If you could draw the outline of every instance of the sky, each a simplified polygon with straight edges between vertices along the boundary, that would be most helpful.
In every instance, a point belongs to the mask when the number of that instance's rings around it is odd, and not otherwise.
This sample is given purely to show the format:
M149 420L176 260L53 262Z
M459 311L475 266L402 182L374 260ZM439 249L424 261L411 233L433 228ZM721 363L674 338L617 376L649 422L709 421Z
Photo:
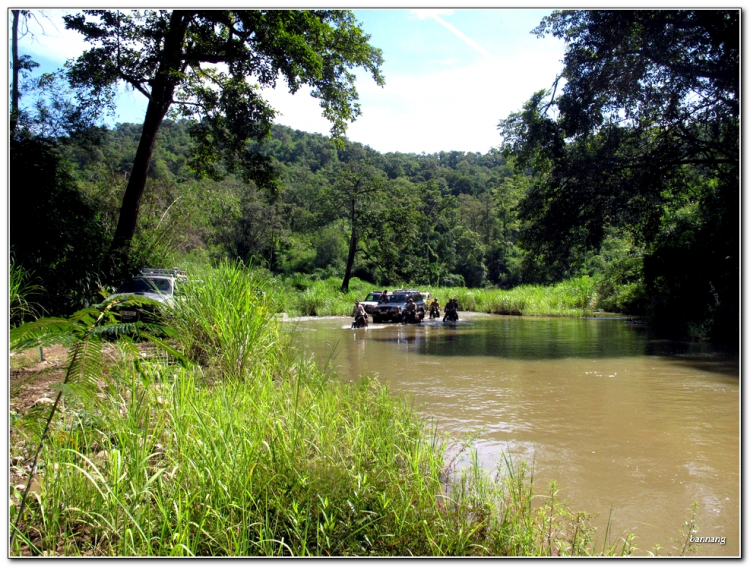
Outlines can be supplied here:
M382 152L432 153L442 151L486 152L502 143L496 125L511 112L519 110L536 90L549 89L562 69L564 43L552 37L537 38L531 31L552 10L487 8L475 9L353 9L364 31L371 36L370 43L383 51L385 86L381 88L363 71L356 74L362 114L348 129L347 137ZM64 29L61 17L69 10L46 9L48 19L40 18L45 30L21 39L21 51L41 64L40 71L50 71L61 67L66 60L78 56L86 47L79 34ZM305 88L291 96L282 81L275 91L266 90L263 95L279 113L276 122L299 130L328 134L331 126L322 116L318 101ZM147 101L139 92L123 91L118 100L116 122L142 123Z

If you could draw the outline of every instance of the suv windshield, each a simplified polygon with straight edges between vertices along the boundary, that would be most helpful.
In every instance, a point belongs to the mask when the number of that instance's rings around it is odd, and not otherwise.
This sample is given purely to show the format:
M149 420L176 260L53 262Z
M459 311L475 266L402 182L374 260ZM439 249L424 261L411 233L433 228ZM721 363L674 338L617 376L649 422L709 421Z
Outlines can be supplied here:
M388 295L387 303L404 303L408 300L408 296L404 294L396 294L392 295Z
M157 291L164 294L168 294L172 292L172 288L170 280L165 278L150 278L138 277L125 284L117 290L117 293L133 293L152 292Z

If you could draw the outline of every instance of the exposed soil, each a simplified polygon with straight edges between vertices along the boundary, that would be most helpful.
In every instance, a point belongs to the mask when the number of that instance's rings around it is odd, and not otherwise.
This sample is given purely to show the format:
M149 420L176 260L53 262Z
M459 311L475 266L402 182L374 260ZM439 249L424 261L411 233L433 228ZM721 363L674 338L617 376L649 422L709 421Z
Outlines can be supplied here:
M31 408L40 403L46 403L47 399L53 401L58 392L50 388L52 384L61 382L64 378L67 349L59 345L43 348L43 360L38 362L38 348L18 353L14 353L11 357L10 390L10 407L11 415L22 417ZM16 361L24 367L14 369Z

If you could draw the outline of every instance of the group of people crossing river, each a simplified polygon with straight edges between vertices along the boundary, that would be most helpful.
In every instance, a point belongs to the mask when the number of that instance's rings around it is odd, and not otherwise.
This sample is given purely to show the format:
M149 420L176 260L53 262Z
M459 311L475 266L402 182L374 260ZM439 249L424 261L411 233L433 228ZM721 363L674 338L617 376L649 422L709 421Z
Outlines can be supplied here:
M402 323L421 323L424 316L424 309L423 307L418 310L418 306L410 296L406 302L402 310L399 308ZM358 300L355 300L354 309L352 315L354 317L353 328L367 327L369 323L369 318L365 305ZM458 300L451 297L445 307L445 313L442 320L453 322L458 321ZM429 313L430 319L436 319L440 317L440 304L437 298L433 298L429 305ZM378 305L387 303L390 296L388 290L384 290L380 295L378 299ZM374 321L378 322L377 316ZM421 298L417 296L420 302Z

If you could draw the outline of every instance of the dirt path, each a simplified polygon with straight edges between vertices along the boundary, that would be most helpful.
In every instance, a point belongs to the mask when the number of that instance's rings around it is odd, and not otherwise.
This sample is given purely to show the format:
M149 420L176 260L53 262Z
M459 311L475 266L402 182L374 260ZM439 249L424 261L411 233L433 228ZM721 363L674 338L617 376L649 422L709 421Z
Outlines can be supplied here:
M49 387L53 384L60 382L64 379L67 349L59 345L43 349L43 361L38 361L38 348L11 354L10 393L10 411L12 417L22 417L31 408L40 403L53 402L58 392Z

